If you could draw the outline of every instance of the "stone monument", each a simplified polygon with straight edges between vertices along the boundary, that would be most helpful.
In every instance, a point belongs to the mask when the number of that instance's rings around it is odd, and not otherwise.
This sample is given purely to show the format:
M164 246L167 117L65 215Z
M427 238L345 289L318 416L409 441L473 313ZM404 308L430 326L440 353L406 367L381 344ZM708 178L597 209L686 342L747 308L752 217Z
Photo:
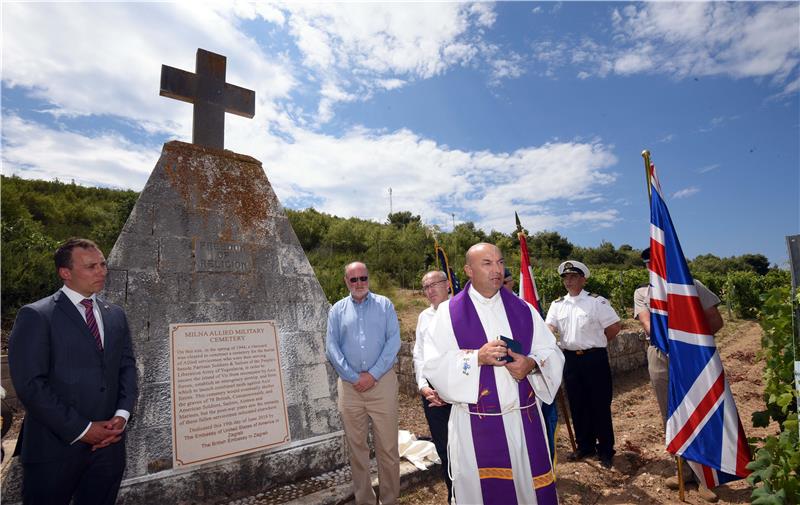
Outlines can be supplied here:
M119 503L142 503L216 500L251 494L280 483L327 471L346 464L340 421L336 405L335 373L326 361L324 342L328 302L259 161L222 149L225 111L253 117L254 93L225 83L225 58L200 49L197 55L197 75L162 67L162 93L195 103L194 144L168 141L108 259L110 267L106 295L126 308L139 368L140 397L127 435L128 464L119 499ZM280 447L184 468L173 468L171 429L172 416L169 338L169 324L274 320L283 374L290 441Z

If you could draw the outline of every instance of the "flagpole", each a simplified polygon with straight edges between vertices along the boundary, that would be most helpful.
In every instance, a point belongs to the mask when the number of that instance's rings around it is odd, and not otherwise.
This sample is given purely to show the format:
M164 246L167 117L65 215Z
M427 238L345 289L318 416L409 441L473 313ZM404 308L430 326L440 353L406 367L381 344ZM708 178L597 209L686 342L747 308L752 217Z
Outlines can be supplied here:
M577 452L577 447L571 423L571 419L569 413L562 391L562 387L560 385L556 395L556 401L561 410L568 433L569 439L573 452ZM520 242L525 241L525 234L517 212L515 210L515 218L517 229L517 235ZM521 274L520 279L520 286L522 287L523 280Z
M652 198L651 179L650 181L651 173L650 168L651 164L650 155L650 150L644 149L641 154L644 159L646 179L646 184L648 196L648 202L650 202Z

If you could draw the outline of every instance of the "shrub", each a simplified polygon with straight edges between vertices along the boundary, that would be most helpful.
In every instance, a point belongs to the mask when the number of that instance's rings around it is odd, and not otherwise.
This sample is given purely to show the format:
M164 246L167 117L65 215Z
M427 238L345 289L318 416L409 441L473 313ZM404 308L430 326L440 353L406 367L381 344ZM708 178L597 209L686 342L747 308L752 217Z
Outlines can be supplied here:
M752 494L753 504L797 504L800 493L800 482L797 477L800 466L800 448L798 442L797 391L794 386L793 370L794 366L792 313L793 309L788 287L773 288L762 297L763 301L760 322L764 331L761 354L765 360L765 388L764 392L765 410L753 413L753 426L766 428L772 420L778 423L781 431L779 435L751 440L760 445L753 461L746 467L753 471L748 480L755 488Z

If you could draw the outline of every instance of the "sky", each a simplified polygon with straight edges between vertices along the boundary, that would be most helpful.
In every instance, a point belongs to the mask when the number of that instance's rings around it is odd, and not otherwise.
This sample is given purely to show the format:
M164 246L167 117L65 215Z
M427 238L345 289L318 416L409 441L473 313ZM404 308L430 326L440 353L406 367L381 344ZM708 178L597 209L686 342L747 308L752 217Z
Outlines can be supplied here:
M602 240L643 249L649 240L649 217L642 150L650 149L686 257L709 253L721 256L761 253L780 266L787 263L785 236L800 232L800 3L748 2L615 3L607 2L405 3L204 2L146 3L42 3L2 2L2 174L28 178L69 181L84 185L141 190L168 140L191 141L192 105L159 96L161 64L193 71L198 47L227 56L227 82L256 91L255 118L226 114L225 148L259 159L283 206L294 209L314 208L335 215L385 221L389 212L407 210L445 231L468 220L485 230L513 231L515 210L530 233L554 229L578 246L598 246Z

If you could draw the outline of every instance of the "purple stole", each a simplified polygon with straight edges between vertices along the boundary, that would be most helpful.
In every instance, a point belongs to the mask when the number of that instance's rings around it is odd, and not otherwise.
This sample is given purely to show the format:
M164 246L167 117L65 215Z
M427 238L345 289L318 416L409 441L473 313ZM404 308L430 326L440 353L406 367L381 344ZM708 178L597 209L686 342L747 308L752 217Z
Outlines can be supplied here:
M501 412L493 366L481 366L480 371L478 403L469 405L472 433L484 504L517 504L509 451L502 416L496 415L483 416L478 414L495 414ZM549 448L535 403L536 397L529 380L519 381L519 402L521 407L535 404L531 407L509 413L508 415L521 415L525 442L533 478L532 484L539 505L558 504L549 452ZM468 293L471 283L467 283L463 290L450 300L449 307L453 328L460 350L477 350L487 342L487 337ZM528 305L506 289L500 288L501 297L513 338L521 343L522 355L528 355L532 346L533 332L533 320Z

